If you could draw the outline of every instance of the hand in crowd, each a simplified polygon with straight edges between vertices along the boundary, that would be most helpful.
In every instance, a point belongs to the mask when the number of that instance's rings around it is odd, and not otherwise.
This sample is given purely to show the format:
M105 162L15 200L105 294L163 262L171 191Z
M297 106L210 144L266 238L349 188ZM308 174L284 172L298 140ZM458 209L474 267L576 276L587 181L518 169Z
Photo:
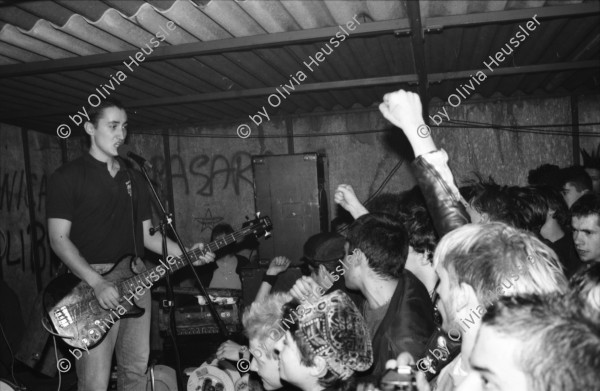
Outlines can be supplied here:
M210 263L215 261L215 253L209 251L202 256L201 256L196 260L193 263L194 266L199 266ZM202 250L204 248L204 244L199 242L195 244L192 248L194 250L198 249Z
M368 210L361 204L356 195L351 185L344 184L340 184L336 189L334 195L334 202L341 206L352 215L354 219L356 219L361 216L368 213Z
M418 94L402 90L394 92L385 94L379 108L384 117L396 126L402 129L407 138L414 150L415 157L425 154L437 149L430 135L430 129L425 123L422 114L422 106Z
M105 309L116 309L119 305L119 300L121 297L118 292L116 285L100 276L100 278L94 283L90 285L94 289L94 293L101 307Z
M316 283L322 287L326 290L327 290L333 285L335 281L332 275L322 263L320 266L319 264L318 272L312 275L314 278Z
M291 260L284 256L278 256L272 259L266 272L267 275L271 275L275 276L285 271L290 266L291 262Z
M242 346L230 340L227 340L220 345L216 353L216 357L220 360L225 359L233 361L239 360L239 353Z
M325 291L312 277L304 276L296 281L294 285L289 292L293 297L302 302L307 302L313 303L317 301L322 295Z

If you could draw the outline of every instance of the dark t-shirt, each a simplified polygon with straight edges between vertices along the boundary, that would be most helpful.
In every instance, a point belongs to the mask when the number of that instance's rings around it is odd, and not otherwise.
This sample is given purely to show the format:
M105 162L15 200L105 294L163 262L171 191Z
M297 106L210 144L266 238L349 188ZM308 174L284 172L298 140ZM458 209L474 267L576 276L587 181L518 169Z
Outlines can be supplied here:
M149 193L140 172L126 169L125 162L120 161L121 168L114 178L110 174L105 163L98 161L88 153L81 157L62 166L50 177L47 196L47 217L64 219L71 221L70 239L88 263L92 264L117 262L123 255L135 253L136 244L138 256L142 256L144 252L142 222L151 218ZM133 219L131 194L133 191L133 201L136 206L136 233L134 246L132 223Z

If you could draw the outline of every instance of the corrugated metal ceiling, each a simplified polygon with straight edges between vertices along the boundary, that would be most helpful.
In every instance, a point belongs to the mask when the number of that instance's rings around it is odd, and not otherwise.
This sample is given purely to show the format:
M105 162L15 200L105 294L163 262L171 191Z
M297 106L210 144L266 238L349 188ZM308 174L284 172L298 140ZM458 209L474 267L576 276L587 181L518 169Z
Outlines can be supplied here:
M370 106L379 101L383 93L399 87L412 88L418 80L406 2L393 0L329 1L266 0L158 1L27 1L0 5L0 121L52 133L60 123L72 124L68 117L89 104L90 94L110 94L138 109L130 118L131 126L150 128L249 118L265 105L271 116ZM600 1L533 1L420 1L421 22L424 27L424 58L429 81L429 95L443 100L470 80L468 71L460 77L456 72L483 69L485 61L507 43L532 16L546 10L561 10L558 15L538 18L541 23L500 66L505 67L541 66L535 73L513 74L490 78L476 87L475 93L482 96L565 92L585 93L599 90L600 70L593 67L600 57ZM342 25L350 35L337 47L325 46ZM332 53L310 71L304 63L321 50ZM146 59L129 68L122 61L146 48ZM543 65L580 63L577 70L547 69ZM282 103L274 108L267 99L278 86ZM345 24L354 18L361 24L351 32ZM307 80L294 79L300 70ZM61 64L53 72L51 64Z

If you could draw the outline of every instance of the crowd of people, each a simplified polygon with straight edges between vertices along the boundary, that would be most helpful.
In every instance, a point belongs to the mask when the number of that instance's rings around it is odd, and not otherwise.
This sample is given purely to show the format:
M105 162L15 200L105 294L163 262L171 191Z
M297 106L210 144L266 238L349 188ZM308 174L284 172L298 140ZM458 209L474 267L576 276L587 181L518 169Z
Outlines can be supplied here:
M495 390L500 391L595 390L600 382L600 172L599 166L561 168L547 164L529 172L529 186L503 186L483 177L458 188L449 165L449 155L435 145L422 117L422 107L418 95L402 90L385 95L380 107L383 116L404 133L416 155L411 167L418 186L401 194L380 194L362 205L350 184L337 185L333 200L351 216L352 221L337 224L334 232L316 234L306 240L303 253L306 275L297 280L289 292L270 293L277 278L291 263L286 257L273 258L253 303L245 309L242 320L249 347L226 340L215 353L219 359L237 360L248 351L251 355L250 370L259 376L264 389L334 390L375 389L386 375L414 373L416 390ZM160 254L163 242L161 235L150 235L150 195L138 173L116 158L127 134L127 113L118 102L105 102L91 113L84 127L90 141L89 153L60 167L48 182L48 235L53 250L75 275L88 285L104 311L119 306L120 294L116 280L106 274L123 253L143 254L144 247ZM97 346L75 363L80 391L108 388L113 352L118 360L118 389L135 389L146 384L150 329L149 294L135 303L148 311L141 317L120 320ZM208 250L195 263L208 265L203 276L208 287L240 289L238 270L249 261L228 250L217 255ZM176 257L189 250L166 238L166 252ZM213 240L231 233L232 227L220 224L213 234ZM136 273L145 269L136 261L130 265Z
M586 390L599 389L600 375L600 167L566 167L543 165L529 172L529 186L504 186L481 177L459 188L450 169L448 153L436 146L430 134L418 131L424 124L419 96L402 90L385 95L380 110L385 118L404 132L416 156L411 168L418 186L402 194L380 194L363 206L349 184L338 185L333 199L355 219L340 232L318 233L307 240L303 253L308 274L296 281L290 292L268 293L275 277L289 265L289 260L273 260L258 297L246 310L242 318L252 357L250 370L258 374L264 389L337 390L378 389L382 375L408 367L415 376L413 389L421 390L492 390L507 391ZM218 358L236 360L241 346L227 340L218 350Z

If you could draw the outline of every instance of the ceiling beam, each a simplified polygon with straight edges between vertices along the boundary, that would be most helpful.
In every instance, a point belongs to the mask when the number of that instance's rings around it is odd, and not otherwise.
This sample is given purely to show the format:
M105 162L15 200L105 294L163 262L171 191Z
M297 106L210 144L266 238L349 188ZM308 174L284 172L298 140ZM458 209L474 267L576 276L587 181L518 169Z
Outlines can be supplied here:
M240 51L322 41L335 35L340 26L232 38L162 47L156 47L151 55L144 62L161 61L179 58L187 58L209 54L220 54L228 52ZM434 17L422 20L422 27L425 32L435 32L441 28L513 22L529 19L536 13L538 19L565 18L576 16L587 16L600 13L600 4L596 2L591 3L564 5L470 14ZM118 52L9 65L0 66L0 78L52 73L101 67L109 67L123 64L123 61L136 54L137 50ZM362 23L351 33L351 37L369 36L395 33L410 32L409 19L394 19L396 20Z
M589 16L600 13L600 3L596 2L592 2L584 4L574 4L559 6L549 6L534 8L527 8L479 13L432 17L425 19L425 32L435 31L441 28L448 27L465 27L484 24L494 24L514 22L530 19L535 15L537 19L567 18L577 16Z
M590 60L578 62L567 62L533 65L495 68L492 72L487 68L471 70L437 73L429 74L429 81L431 83L454 79L467 79L481 70L487 77L512 75L536 73L547 72L558 72L582 69L592 69L600 67L600 60Z
M429 110L428 80L427 76L428 74L425 56L424 33L421 21L420 4L420 0L406 0L407 14L409 18L411 29L411 42L414 66L418 76L418 92L422 105L422 110L423 118L427 119Z
M495 68L492 73L488 68L428 74L428 83L438 83L445 80L468 79L480 71L485 73L487 77L549 72L557 72L588 69L596 69L600 67L600 60L588 60L590 61L556 63L524 66ZM232 99L249 98L265 96L275 93L274 87L261 88L232 91L214 92L171 97L142 99L124 102L125 107L134 108L165 106ZM403 75L347 80L339 81L303 84L295 87L294 93L326 91L387 85L391 86L403 83L415 83L419 80L416 74ZM48 117L48 116L73 114L73 107L65 107L64 109L44 110L33 110L34 116L31 110L16 112L6 112L0 113L0 121Z

